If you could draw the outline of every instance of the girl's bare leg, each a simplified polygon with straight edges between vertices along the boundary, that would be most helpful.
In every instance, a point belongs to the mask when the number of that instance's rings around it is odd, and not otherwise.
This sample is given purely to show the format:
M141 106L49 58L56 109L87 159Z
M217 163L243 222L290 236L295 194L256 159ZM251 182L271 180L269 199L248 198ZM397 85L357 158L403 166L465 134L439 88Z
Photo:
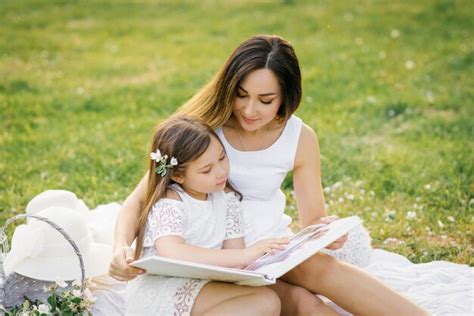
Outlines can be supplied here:
M203 287L198 295L191 312L191 316L204 315L209 316L214 315L218 316L225 315L250 315L275 316L280 314L280 301L276 293L270 289L265 287L248 287L216 282L210 282Z
M406 298L392 290L379 281L360 269L347 263L341 262L330 256L322 254L316 254L282 277L283 280L289 283L301 286L312 292L324 295L346 310L354 314L375 315L427 315L427 312Z
M303 315L307 316L314 315L339 315L336 311L326 304L313 293L301 287L290 284L280 280L277 280L276 284L268 286L278 294L281 302L281 316L292 316Z

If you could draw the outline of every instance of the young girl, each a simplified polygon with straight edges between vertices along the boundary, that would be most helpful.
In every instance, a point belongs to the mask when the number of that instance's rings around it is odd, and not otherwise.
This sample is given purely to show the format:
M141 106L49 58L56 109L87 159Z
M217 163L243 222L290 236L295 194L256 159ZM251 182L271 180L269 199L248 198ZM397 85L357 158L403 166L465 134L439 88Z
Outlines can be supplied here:
M214 131L202 123L185 117L174 117L161 124L156 131L153 140L146 201L140 215L140 226L137 241L136 258L154 255L228 267L241 267L247 265L266 252L283 248L287 239L267 239L252 247L245 249L243 237L244 227L238 196L227 181L229 173L229 165L224 148ZM191 279L144 275L129 283L127 290L127 315L280 315L280 302L278 296L270 289L263 287L256 288Z

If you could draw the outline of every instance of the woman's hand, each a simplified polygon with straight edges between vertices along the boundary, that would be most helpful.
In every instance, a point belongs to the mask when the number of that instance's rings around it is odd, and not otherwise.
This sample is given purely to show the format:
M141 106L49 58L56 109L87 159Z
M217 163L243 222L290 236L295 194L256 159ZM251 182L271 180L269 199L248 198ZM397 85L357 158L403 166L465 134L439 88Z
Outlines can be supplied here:
M273 238L262 240L247 248L243 249L245 261L247 265L252 263L260 257L268 253L272 254L279 250L284 250L289 241L289 237L284 237L282 238Z
M139 275L144 274L146 271L142 269L136 268L128 264L134 261L134 248L126 246L128 247L122 247L118 249L114 253L114 255L109 267L109 275L115 279L119 281L128 281L133 279Z
M348 240L348 235L346 234L332 243L325 248L331 250L336 250L342 248L347 240ZM332 216L330 216L324 217L320 219L321 223L328 224L334 221L339 219L339 217L334 215Z

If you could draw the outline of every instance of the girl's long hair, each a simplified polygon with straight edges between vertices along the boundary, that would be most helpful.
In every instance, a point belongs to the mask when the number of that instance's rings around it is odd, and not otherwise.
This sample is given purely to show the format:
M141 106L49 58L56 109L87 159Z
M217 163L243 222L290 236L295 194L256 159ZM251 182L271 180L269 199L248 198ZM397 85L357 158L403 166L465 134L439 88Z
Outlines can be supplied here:
M231 117L240 82L251 72L260 69L267 69L272 70L278 79L282 94L282 103L277 114L278 119L285 121L296 111L301 101L302 95L300 67L292 45L281 37L273 35L259 35L250 38L239 45L228 58L223 66L207 85L200 90L178 110L178 114L186 114L198 118L215 129L224 125Z
M139 258L143 245L144 231L150 210L158 200L165 197L168 189L171 184L176 183L170 178L174 175L184 175L185 169L189 163L199 158L207 149L211 141L211 137L215 137L220 143L220 140L212 128L196 119L181 115L182 116L174 116L158 125L154 133L150 152L155 152L158 148L162 155L168 155L168 163L172 157L177 159L178 165L168 170L163 177L155 172L159 164L155 161L150 159L148 171L148 178L146 198L139 216L139 228L136 247L135 258ZM241 197L240 193L233 188L229 181L226 185Z

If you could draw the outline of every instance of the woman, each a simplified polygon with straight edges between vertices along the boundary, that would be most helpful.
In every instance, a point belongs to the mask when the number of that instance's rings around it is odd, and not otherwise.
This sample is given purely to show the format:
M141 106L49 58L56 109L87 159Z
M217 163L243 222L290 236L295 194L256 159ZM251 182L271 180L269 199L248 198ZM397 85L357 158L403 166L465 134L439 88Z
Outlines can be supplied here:
M264 238L289 235L290 218L284 214L285 198L280 188L287 171L293 171L293 181L300 221L303 227L319 222L331 222L334 217L326 217L320 172L320 157L318 141L314 131L293 114L299 106L301 99L301 76L297 58L291 45L279 36L255 36L242 43L231 55L215 77L180 109L178 113L185 113L199 118L214 128L226 148L231 166L230 180L244 196L242 203L247 227L246 241L248 245ZM424 314L423 310L357 268L338 261L329 255L317 254L287 274L273 287L282 301L282 314L335 313L332 309L323 304L313 293L322 294L354 314ZM114 259L110 268L110 274L119 280L129 280L142 272L126 264L134 259L130 246L136 235L138 226L138 215L145 197L148 175L146 175L124 203L116 227ZM330 249L338 249L345 243L345 237L330 245Z

